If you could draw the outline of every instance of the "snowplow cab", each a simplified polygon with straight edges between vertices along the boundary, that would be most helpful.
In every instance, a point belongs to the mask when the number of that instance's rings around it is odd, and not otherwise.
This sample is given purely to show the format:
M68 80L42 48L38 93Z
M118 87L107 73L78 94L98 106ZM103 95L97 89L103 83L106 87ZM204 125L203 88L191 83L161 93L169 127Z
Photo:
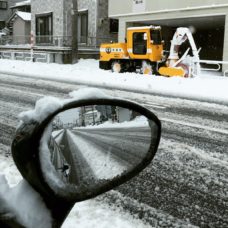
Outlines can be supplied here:
M161 35L161 27L159 26L147 26L143 27L131 27L127 29L127 49L129 53L129 57L132 59L141 59L148 60L152 62L157 62L161 60L162 58L163 51L163 47Z

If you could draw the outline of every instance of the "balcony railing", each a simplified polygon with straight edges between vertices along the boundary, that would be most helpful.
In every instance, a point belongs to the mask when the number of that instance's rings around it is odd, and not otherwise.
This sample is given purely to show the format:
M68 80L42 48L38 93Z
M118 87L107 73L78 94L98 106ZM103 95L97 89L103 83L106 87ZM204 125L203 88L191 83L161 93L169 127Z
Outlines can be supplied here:
M34 46L41 46L66 47L70 47L72 42L72 37L70 36L53 36L47 35L49 36L35 36L34 39ZM78 43L79 47L96 48L98 48L102 42L103 43L116 42L116 39L113 39L113 37L81 37L78 39ZM0 37L0 45L27 45L27 46L31 45L31 37L29 36L4 36Z

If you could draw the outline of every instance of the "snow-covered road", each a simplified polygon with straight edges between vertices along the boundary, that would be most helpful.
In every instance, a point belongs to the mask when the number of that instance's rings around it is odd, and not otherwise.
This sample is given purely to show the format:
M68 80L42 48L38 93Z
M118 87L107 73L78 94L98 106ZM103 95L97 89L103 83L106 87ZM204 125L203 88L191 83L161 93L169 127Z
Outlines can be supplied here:
M104 227L163 227L184 227L193 225L201 227L228 227L228 150L227 134L228 126L228 106L209 103L135 93L131 93L118 90L103 90L108 94L118 97L123 97L139 102L156 113L162 121L163 128L161 144L153 163L137 177L117 189L90 201L76 205L66 222L65 227L73 227L74 221L79 221L78 227L92 227L92 222L94 227ZM0 154L2 162L0 164L2 172L13 178L11 182L16 183L20 178L10 158L4 156L10 151L10 143L15 129L18 123L17 113L32 108L38 98L47 95L51 95L62 98L66 97L69 92L83 86L68 83L43 80L38 80L34 78L24 78L6 75L0 75ZM116 223L112 220L112 216L116 216ZM92 209L97 212L94 216ZM105 212L105 216L100 215ZM123 222L127 220L127 225Z
M0 59L0 73L5 74L17 75L25 80L32 77L38 80L44 79L45 80L49 80L55 82L68 82L69 84L76 85L78 84L87 86L128 91L148 94L159 95L177 98L180 97L182 98L210 102L215 102L221 104L228 104L228 95L227 91L228 79L227 77L217 76L216 72L202 72L202 74L194 78L188 78L174 77L170 78L162 77L158 77L154 75L144 75L133 73L127 73L119 74L99 69L99 64L98 60L80 60L79 63L72 65L47 64L43 63L36 63L21 61L16 61Z

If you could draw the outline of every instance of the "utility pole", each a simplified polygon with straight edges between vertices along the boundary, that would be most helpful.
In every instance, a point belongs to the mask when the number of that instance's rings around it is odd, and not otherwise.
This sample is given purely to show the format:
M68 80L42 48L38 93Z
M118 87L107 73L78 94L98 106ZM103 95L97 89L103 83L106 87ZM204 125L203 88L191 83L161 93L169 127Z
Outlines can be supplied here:
M72 64L73 64L78 62L78 7L77 0L72 0L71 19L72 18L72 49Z

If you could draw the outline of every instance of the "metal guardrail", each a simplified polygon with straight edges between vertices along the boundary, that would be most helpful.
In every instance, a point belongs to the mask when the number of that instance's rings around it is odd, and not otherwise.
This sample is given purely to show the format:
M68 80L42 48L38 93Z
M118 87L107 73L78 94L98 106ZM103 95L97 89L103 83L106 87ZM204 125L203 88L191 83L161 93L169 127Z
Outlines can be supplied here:
M206 65L207 67L201 67L200 70L203 71L208 71L219 72L221 69L223 64L224 65L228 65L228 61L224 61L208 60L201 60L197 61L193 61L193 66L198 63L199 64L201 63ZM227 73L228 75L228 70L225 70L223 73L223 77L228 76ZM209 67L210 65L211 67L210 69ZM193 75L196 76L198 75Z
M56 54L56 51L64 49L69 49L72 44L72 36L37 36L33 37L35 42L32 46L30 43L31 41L31 36L2 36L0 39L0 58L5 59L19 60L32 61L45 62L49 63L57 57L53 54ZM114 37L80 37L79 41L84 41L78 43L78 47L84 50L93 50L97 51L97 49L101 43L108 43L115 40L111 39ZM31 49L33 45L34 48L35 49ZM44 49L45 51L41 51Z

